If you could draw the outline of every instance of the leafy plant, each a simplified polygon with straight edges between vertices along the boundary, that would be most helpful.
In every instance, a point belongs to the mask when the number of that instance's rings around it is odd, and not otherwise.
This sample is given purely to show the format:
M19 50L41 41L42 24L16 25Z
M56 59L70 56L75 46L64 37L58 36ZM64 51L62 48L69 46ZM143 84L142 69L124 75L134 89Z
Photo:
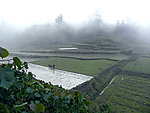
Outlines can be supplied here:
M4 48L0 47L0 57L3 58L7 57L9 54L9 52Z
M34 78L36 76L31 73L32 72L27 72L28 67L28 63L26 62L22 63L20 59L18 57L14 57L13 59L13 63L11 64L3 64L0 69L0 99L2 104L0 105L8 106L8 112L14 113L18 112L25 113L30 113L34 112L35 113L48 112L59 113L57 112L64 113L68 112L67 113L71 112L72 113L76 113L81 112L79 113L92 112L89 108L91 102L79 92L78 91L66 90L60 87L52 85L49 81L49 83L45 83L44 81L38 80ZM0 57L4 58L5 57L7 56L5 49L1 48L0 49ZM3 49L4 51L1 50Z

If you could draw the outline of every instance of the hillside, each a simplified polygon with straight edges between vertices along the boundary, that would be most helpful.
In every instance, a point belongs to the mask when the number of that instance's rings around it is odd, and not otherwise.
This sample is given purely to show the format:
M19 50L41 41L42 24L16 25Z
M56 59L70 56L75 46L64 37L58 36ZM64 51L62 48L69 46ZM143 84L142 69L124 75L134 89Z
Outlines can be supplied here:
M63 25L47 26L48 25L40 26L36 26L33 28L28 29L25 33L24 40L20 40L25 43L20 46L19 50L11 51L10 54L12 56L17 56L23 59L32 59L31 63L38 64L38 65L47 66L50 64L56 64L56 68L59 69L72 72L88 75L94 78L72 89L74 90L78 90L88 97L93 103L94 110L100 113L100 109L101 104L109 105L109 108L113 111L117 113L124 112L141 112L146 113L149 109L149 100L150 100L148 92L150 72L149 74L150 59L149 42L145 42L143 37L142 41L141 36L138 28L129 24L121 24L112 26L104 24L97 26L97 24L85 25L77 29L72 26L68 25L67 23L63 23ZM30 40L26 40L28 36L32 39ZM136 85L141 83L141 87ZM19 36L23 36L22 34ZM131 98L127 97L130 96Z

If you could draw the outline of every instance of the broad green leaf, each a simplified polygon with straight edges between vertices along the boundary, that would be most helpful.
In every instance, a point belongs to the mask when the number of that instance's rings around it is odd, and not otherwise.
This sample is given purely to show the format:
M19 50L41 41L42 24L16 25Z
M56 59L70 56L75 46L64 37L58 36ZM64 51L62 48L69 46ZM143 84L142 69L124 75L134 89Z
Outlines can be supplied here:
M47 83L45 83L43 84L45 88L48 88L50 85Z
M34 91L34 89L31 89L29 86L26 90L27 93L33 93Z
M45 87L39 82L38 81L39 87L40 85L43 89Z
M88 110L88 106L84 104L84 108L87 110Z
M0 57L3 58L7 57L9 54L9 53L5 48L1 48L0 46Z
M48 94L49 98L52 94L50 91Z
M29 112L23 111L20 113L27 113Z
M54 99L57 100L59 99L59 96L54 96Z
M45 111L45 106L41 103L37 104L31 103L30 105L30 109L35 113L40 113Z
M22 86L22 85L17 78L15 78L15 82L14 83L16 87L20 90L21 90Z
M44 94L43 99L48 102L49 96L48 94Z
M7 89L11 86L14 81L15 80L13 71L9 68L5 67L7 68L4 68L0 69L0 87L2 87L6 89Z
M7 100L9 100L9 98L8 91L4 88L0 88L0 98Z
M17 69L21 69L21 67L22 63L18 57L13 57L14 64L19 68Z
M36 99L35 104L39 104L40 102L41 101L37 100Z
M35 95L35 97L40 97L41 95L37 92L33 95Z
M28 85L29 85L32 83L30 82L25 83Z
M66 99L71 99L72 95L69 95L64 98Z
M81 102L82 102L84 98L82 94L79 94L80 103Z
M33 77L33 76L36 77L35 75L30 72L28 72L28 76ZM36 82L36 81L35 80L35 82Z

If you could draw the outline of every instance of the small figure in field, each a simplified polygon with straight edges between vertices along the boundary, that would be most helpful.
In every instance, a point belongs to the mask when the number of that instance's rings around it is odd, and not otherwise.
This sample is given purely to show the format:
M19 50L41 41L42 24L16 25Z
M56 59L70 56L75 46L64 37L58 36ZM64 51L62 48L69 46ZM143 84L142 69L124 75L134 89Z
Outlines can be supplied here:
M52 68L53 66L53 69L55 69L55 65L53 64Z
M53 66L49 64L48 66L50 70L52 67Z

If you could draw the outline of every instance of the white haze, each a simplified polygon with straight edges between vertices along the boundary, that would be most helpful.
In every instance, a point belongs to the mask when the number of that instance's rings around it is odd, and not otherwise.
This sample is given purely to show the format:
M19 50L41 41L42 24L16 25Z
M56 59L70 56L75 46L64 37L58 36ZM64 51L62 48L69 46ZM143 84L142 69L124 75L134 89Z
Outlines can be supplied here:
M79 43L85 42L91 38L97 38L95 37L104 38L102 37L109 38L113 38L113 40L119 40L123 43L125 42L132 43L129 45L136 45L131 42L137 42L141 43L142 42L150 44L150 25L149 0L0 0L0 46L4 47L15 48L23 48L25 47L32 48L31 45L35 48L48 48L51 43L51 45L60 44L66 44ZM61 25L54 21L60 16L61 13L63 17Z
M150 21L150 12L149 14L150 9L149 4L149 0L0 0L0 22L4 21L10 24L12 24L18 26L28 26L34 24L42 24L53 21L60 14L62 14L64 18L64 21L66 21L70 23L80 23L86 21L90 18L91 18L94 12L97 11L101 14L103 20L109 23L116 23L117 20L127 19L128 20L133 21L136 23L144 25L148 25L150 24L149 19Z

